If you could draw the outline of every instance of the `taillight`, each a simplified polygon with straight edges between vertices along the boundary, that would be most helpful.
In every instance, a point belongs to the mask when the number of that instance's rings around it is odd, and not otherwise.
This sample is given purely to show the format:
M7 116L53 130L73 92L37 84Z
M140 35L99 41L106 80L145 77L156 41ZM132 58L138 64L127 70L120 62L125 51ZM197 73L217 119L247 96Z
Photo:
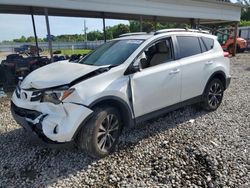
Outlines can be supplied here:
M224 57L229 57L230 53L229 55L229 52L224 52Z

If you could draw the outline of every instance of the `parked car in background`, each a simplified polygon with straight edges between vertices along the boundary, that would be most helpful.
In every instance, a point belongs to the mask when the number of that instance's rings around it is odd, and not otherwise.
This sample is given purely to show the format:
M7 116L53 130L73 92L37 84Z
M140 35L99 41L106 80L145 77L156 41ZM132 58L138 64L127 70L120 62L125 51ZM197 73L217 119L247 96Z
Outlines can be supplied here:
M234 30L232 29L219 29L216 34L218 38L219 43L220 43L224 51L228 51L231 54L233 54L234 46L234 38L233 34ZM237 37L236 41L237 47L236 45L237 53L243 53L247 48L247 41L245 39L238 36Z
M222 101L224 92L230 83L230 61L228 57L228 52L223 51L215 36L197 30L175 29L161 30L151 34L139 33L122 35L121 37L105 43L96 50L76 63L60 62L50 64L30 73L17 87L12 97L11 110L14 118L30 135L34 135L47 143L59 144L68 143L73 143L90 155L96 157L103 157L114 151L120 135L124 127L133 127L138 123L158 116L186 105L197 103L206 110L213 111L219 107Z
M35 55L37 55L37 47L33 45L22 45L22 46L15 48L14 47L14 52L20 54ZM43 49L39 48L38 47L39 53L43 51L41 50Z

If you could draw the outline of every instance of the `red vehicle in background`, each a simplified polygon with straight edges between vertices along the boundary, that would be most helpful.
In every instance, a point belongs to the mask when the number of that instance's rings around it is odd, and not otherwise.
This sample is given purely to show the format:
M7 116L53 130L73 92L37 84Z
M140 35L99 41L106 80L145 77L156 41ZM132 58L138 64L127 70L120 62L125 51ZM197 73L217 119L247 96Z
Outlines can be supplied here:
M233 54L234 46L234 30L232 29L219 29L216 33L218 40L222 47L224 51L228 51L231 54ZM238 37L237 38L236 42L237 46L236 49L237 49L236 53L243 53L247 48L247 41L245 39Z

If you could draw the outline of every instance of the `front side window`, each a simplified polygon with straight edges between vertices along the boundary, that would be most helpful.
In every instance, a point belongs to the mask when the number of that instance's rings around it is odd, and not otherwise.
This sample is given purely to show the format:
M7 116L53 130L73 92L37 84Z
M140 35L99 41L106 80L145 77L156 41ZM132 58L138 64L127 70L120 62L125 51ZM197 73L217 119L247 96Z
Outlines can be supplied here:
M88 56L80 60L79 63L82 64L98 66L106 66L104 65L116 66L121 64L126 61L126 60L143 42L143 40L114 40L116 41L111 41L106 43L101 46L91 54Z
M162 39L154 43L145 49L137 60L144 59L143 63L141 65L143 69L150 67L151 67L165 63L173 60L173 54L172 43L171 38L165 38L167 39Z
M177 40L179 45L180 51L180 57L183 58L191 56L202 53L198 37L188 36L177 36Z

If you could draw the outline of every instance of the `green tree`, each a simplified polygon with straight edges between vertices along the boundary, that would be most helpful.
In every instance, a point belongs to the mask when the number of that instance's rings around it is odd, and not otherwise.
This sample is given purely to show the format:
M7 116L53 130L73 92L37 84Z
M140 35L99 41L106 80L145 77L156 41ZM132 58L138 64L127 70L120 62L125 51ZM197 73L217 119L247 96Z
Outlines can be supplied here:
M147 21L143 21L142 24L142 31L145 32L150 32L154 30L154 24L151 22ZM140 22L138 21L129 21L130 25L129 23L129 28L131 32L140 32Z
M120 36L122 34L131 32L130 31L129 26L124 24L120 24L113 26L112 32L114 33L112 33L114 38L116 38Z
M35 37L31 36L27 38L26 41L27 42L35 42Z
M250 21L243 20L240 22L240 26L250 26Z
M142 24L142 31L145 32L151 32L155 30L156 29L157 30L173 28L185 28L190 26L188 24L174 23L161 23L157 22L156 24L156 28L155 28L155 24L152 22L147 21L143 21ZM138 21L129 21L130 25L129 25L131 33L132 32L139 32L140 30L140 22Z
M108 26L107 28L106 26L106 32L107 40L110 40L114 38L113 35L113 33L114 27L112 27Z
M250 21L250 7L249 9L250 4L250 0L237 0L237 2L243 5L244 5L246 6L242 8L241 19L242 20Z
M92 31L87 34L87 38L89 41L102 40L103 40L103 33L102 33L99 31Z
M18 39L14 39L13 42L26 42L26 37L24 36L20 36L22 37Z

